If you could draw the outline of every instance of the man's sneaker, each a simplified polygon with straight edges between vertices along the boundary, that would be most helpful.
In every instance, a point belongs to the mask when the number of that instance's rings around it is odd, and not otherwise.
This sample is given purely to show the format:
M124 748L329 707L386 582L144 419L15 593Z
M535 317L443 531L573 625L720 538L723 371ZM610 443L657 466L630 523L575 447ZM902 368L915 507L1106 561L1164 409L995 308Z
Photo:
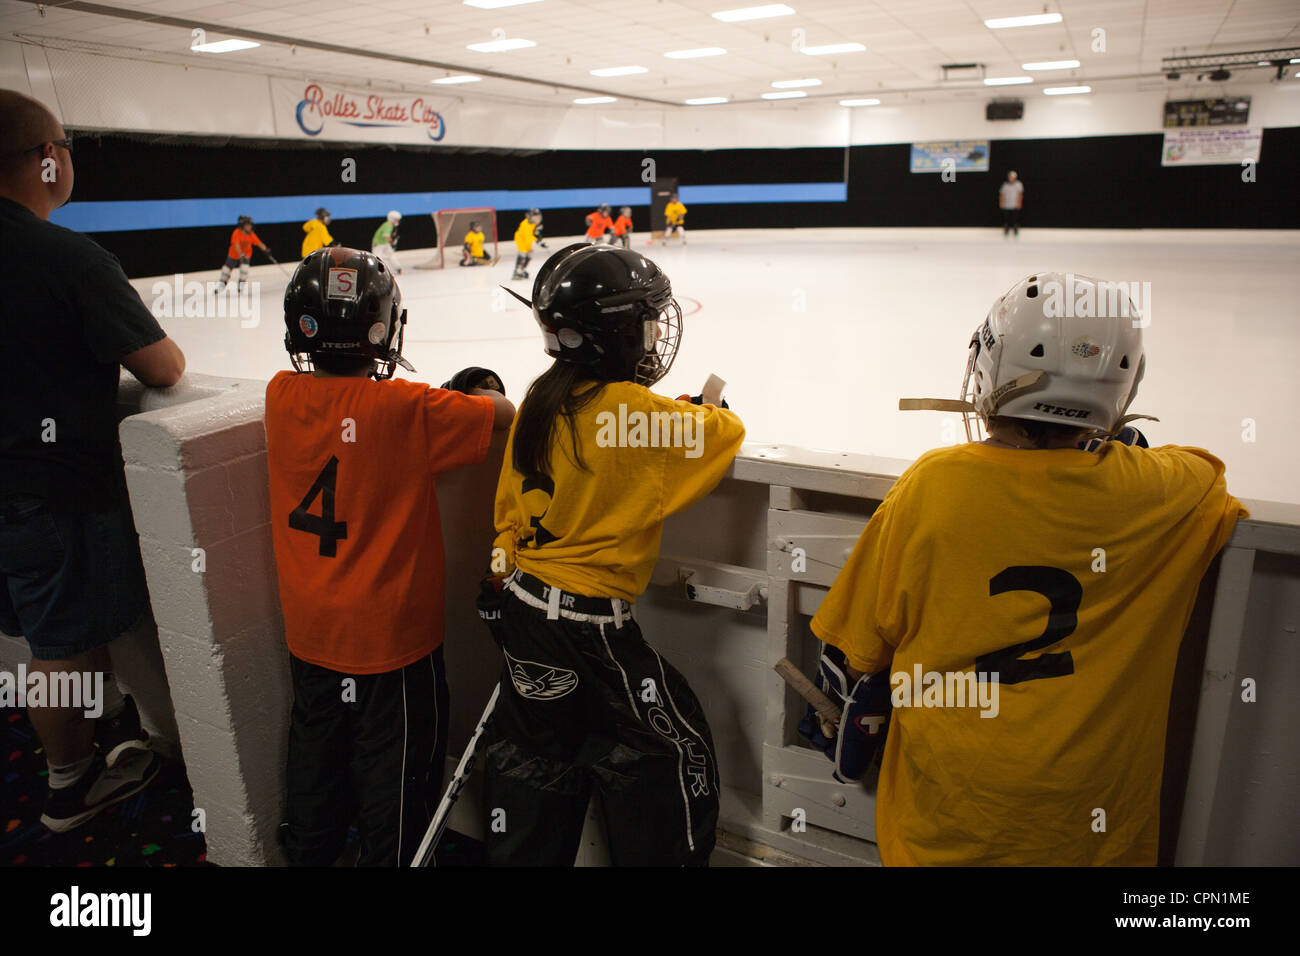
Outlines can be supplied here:
M96 721L95 732L95 740L103 754L106 765L111 768L125 751L133 749L148 750L148 735L141 726L137 707L131 695L124 695L125 706L121 712L112 718L103 715Z
M161 762L157 755L149 751L132 750L111 769L105 766L103 756L96 751L91 765L79 781L70 787L50 790L40 822L53 832L65 832L80 826L108 807L129 797L143 789L156 777L161 767Z

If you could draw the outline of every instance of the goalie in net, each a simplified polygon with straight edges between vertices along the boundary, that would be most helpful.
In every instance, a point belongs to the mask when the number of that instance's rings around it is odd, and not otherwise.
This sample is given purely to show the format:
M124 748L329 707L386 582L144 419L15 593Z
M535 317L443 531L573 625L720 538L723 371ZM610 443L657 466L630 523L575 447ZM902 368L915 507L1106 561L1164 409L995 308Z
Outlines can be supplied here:
M437 251L434 258L418 267L425 269L439 269L455 263L463 266L495 264L499 259L496 210L489 206L459 209L440 210L433 214L437 238Z

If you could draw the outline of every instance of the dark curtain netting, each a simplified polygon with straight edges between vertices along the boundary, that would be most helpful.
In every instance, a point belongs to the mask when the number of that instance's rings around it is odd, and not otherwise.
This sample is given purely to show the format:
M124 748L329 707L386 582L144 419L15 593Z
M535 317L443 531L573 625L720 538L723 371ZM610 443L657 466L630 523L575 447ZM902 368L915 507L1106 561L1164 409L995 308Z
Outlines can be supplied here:
M948 184L937 174L909 173L909 144L820 148L705 150L512 150L438 146L394 146L76 131L76 199L81 201L213 198L228 196L411 192L468 189L537 189L640 186L643 159L654 158L658 175L676 177L683 186L791 182L843 182L847 165L848 201L841 203L692 205L688 221L693 230L724 228L778 229L823 226L996 226L996 193L1007 169L1016 169L1026 185L1023 228L1298 228L1300 185L1292 169L1300 144L1300 127L1266 129L1255 182L1243 183L1240 165L1161 167L1161 134L1051 139L992 140L990 173L960 173ZM216 268L222 260L231 225L176 230L104 233L94 237L119 257L130 276ZM286 260L292 260L302 239L299 223L259 224L258 233ZM379 217L333 221L330 231L345 244L366 247ZM433 223L427 215L410 215L402 221L402 246L409 249L434 245ZM547 234L554 236L580 234L586 209L547 209ZM501 210L499 228L505 249L522 210ZM357 183L342 185L339 172L344 156L357 160ZM634 210L639 230L647 228L647 209Z

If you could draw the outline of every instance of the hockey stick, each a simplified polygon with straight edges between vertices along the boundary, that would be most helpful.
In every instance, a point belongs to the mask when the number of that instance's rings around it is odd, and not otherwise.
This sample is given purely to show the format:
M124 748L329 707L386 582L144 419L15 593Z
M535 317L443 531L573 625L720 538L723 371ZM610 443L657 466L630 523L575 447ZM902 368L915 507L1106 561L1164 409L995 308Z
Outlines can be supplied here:
M477 744L494 709L500 692L500 682L494 689L472 736L467 744L450 784L435 813L411 863L411 867L425 867L433 860L434 851L449 818L450 812L470 774L476 754Z
M266 249L261 249L264 253L284 274L290 278L292 278L292 276L284 266L278 262L272 254Z

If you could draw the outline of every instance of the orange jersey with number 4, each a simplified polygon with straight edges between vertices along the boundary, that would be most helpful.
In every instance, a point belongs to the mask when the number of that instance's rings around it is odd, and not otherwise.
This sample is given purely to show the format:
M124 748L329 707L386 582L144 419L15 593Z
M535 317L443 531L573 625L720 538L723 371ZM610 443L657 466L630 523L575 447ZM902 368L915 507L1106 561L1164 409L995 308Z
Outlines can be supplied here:
M1223 463L1201 449L1168 446L1149 450L1111 442L1095 453L1072 449L1020 450L973 443L927 452L902 475L876 510L812 622L813 633L845 651L853 668L872 674L888 667L895 696L876 797L877 841L886 865L1156 865L1165 734L1175 660L1203 574L1245 511L1226 489ZM976 702L957 694L964 673L988 696Z
M345 673L380 673L403 667L434 651L442 642L444 631L444 550L434 478L440 473L483 461L493 431L493 401L403 380L376 381L353 377L323 378L282 370L267 384L265 417L272 534L286 638L290 652L304 661Z

